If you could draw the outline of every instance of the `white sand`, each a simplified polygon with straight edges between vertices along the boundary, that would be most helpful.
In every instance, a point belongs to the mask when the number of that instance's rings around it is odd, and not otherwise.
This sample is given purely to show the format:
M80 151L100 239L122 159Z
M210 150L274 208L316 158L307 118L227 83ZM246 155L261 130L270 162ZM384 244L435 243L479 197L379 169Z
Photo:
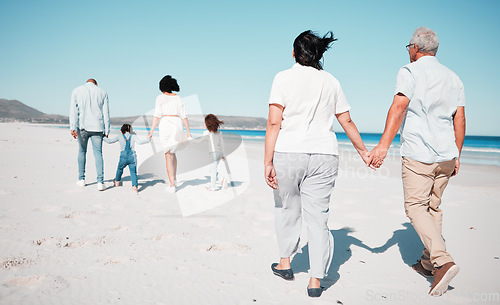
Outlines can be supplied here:
M286 282L271 274L270 264L278 259L274 227L272 191L263 183L263 143L245 141L244 150L228 158L237 188L213 193L205 192L207 168L182 174L179 178L186 185L175 195L166 193L163 178L139 171L140 194L135 196L131 191L128 169L124 172L124 187L110 188L118 160L119 146L104 144L105 178L108 189L98 193L95 181L95 170L91 147L87 159L87 187L81 189L75 184L77 176L77 142L70 137L68 129L22 124L0 124L0 304L330 304L500 304L500 223L497 218L500 210L500 167L463 165L459 176L452 179L444 195L444 234L450 252L462 269L452 283L453 288L440 298L428 297L429 282L408 267L419 258L422 247L403 210L399 158L389 158L378 172L372 172L365 168L359 158L351 153L341 153L341 170L332 199L330 223L335 239L335 255L327 283L329 287L320 299L309 299L305 290L308 280L307 251L297 254L291 262L296 274L296 281ZM197 209L205 204L214 206L201 213ZM378 254L373 254L368 248L381 247ZM307 250L305 231L301 245Z

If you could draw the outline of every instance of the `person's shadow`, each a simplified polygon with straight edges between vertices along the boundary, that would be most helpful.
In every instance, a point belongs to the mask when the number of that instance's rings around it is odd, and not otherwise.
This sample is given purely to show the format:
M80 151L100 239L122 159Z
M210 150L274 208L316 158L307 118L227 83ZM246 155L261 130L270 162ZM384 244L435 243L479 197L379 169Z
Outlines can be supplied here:
M334 285L340 278L339 270L341 266L349 260L352 256L350 246L355 245L373 252L372 248L366 245L358 239L348 234L356 231L352 228L348 227L343 228L338 230L330 230L334 238L334 252L333 257L327 276L321 280L321 284L325 290ZM294 256L291 262L291 267L294 273L306 272L310 269L309 260L308 245L306 244L302 249L302 253L299 253Z
M391 246L397 245L399 249L403 262L407 265L411 267L420 257L424 248L424 247L418 235L411 224L407 222L402 224L405 228L393 232L393 236L383 245L375 248L373 250L374 253L382 253L388 250Z
M404 263L410 267L420 258L424 249L424 245L422 243L420 238L416 232L411 224L407 222L402 224L405 228L393 232L393 236L383 245L373 249L373 253L382 253L388 250L391 246L397 245L402 259ZM426 277L427 280L432 284L433 280L434 279Z

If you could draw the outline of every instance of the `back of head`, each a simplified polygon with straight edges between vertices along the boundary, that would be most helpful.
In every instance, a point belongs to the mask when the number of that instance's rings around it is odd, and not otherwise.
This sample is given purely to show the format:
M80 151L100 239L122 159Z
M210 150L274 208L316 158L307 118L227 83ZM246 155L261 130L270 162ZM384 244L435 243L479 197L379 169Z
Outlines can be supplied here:
M131 130L131 125L129 124L123 124L121 128L121 133L124 134L127 132L129 132L130 134Z
M176 80L169 75L163 77L160 82L159 84L159 88L161 92L166 92L171 93L174 91L178 92L180 89L178 84Z
M308 30L301 33L295 40L293 45L294 49L294 54L296 62L304 66L310 66L315 68L321 71L322 67L320 61L323 56L323 53L330 48L332 42L336 41L337 39L333 37L333 33L330 31L325 34L322 38L318 36L310 30Z
M422 26L416 29L410 41L410 44L415 44L418 48L418 52L426 54L436 55L439 45L439 41L437 36L435 32L428 28Z
M91 82L92 83L96 85L97 87L97 81L95 79L91 78L87 80L87 83Z
M210 114L205 117L205 124L207 128L210 132L217 132L221 124L225 123L224 122L218 119L215 115L211 114Z

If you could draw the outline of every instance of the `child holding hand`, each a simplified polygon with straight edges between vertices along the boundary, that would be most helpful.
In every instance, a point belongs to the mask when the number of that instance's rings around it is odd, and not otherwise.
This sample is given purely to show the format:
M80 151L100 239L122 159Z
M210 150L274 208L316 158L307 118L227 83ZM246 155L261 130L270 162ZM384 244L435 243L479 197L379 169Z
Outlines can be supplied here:
M125 167L129 165L129 169L132 183L132 190L136 193L138 193L138 186L137 171L136 167L137 161L136 153L133 149L135 143L140 144L145 144L150 142L150 139L142 140L136 135L132 133L132 126L129 124L124 124L121 128L121 134L111 139L104 137L103 140L109 144L119 141L121 149L120 157L116 174L115 179L113 180L115 188L116 187L120 186L121 178Z

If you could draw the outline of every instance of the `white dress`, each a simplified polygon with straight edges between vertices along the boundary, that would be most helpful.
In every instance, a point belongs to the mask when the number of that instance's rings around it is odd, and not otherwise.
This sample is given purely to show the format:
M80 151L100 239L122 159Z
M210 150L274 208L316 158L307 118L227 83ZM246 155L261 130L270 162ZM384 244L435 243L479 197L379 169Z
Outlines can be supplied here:
M154 117L160 118L159 131L159 136L162 149L166 152L170 151L173 153L178 147L177 145L187 140L187 137L184 130L182 119L187 118L185 108L181 98L177 95L170 95L160 94L156 99Z

